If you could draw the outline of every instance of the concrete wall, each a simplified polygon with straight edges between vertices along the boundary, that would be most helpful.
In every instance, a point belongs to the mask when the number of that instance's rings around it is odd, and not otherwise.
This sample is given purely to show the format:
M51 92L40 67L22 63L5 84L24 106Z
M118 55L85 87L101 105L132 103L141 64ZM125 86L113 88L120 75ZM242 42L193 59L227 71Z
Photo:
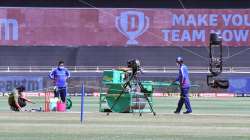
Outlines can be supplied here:
M190 66L208 66L208 48L204 47L188 47L184 48L178 47L51 47L53 46L27 47L20 46L12 47L6 47L2 46L0 49L0 66L52 66L57 65L58 60L64 60L67 66L114 66L125 65L128 60L136 58L141 60L143 66L176 66L175 62L176 56L182 56L186 64ZM250 50L246 47L224 47L224 51L223 55L225 58L225 62L224 66L241 67L250 67Z

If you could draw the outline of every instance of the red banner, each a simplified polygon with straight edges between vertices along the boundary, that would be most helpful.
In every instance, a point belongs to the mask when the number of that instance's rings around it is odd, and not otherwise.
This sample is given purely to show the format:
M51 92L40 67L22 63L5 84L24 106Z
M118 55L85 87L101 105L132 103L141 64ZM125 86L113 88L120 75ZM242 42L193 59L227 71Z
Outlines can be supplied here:
M131 46L207 46L210 32L219 32L223 38L223 45L228 46L250 46L250 39L249 35L250 23L250 9L202 9L75 9L53 8L0 8L0 45L33 46Z

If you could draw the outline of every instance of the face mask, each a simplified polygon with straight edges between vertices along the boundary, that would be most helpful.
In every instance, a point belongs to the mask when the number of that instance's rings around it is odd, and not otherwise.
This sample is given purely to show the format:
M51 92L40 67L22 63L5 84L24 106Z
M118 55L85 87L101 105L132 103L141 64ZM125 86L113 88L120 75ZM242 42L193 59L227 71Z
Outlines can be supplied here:
M177 67L179 67L179 63L176 63Z
M63 66L59 66L59 69L63 69L65 67Z
M181 64L180 63L176 63L177 67L180 68L181 68Z

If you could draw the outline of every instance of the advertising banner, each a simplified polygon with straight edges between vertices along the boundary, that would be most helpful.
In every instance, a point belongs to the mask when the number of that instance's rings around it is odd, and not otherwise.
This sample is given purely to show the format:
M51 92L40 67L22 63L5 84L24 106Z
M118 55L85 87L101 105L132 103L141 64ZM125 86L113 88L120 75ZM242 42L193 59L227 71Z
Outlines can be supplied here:
M0 79L0 92L7 92L11 91L15 88L21 85L25 86L26 87L26 91L35 92L36 92L43 89L43 77L35 76L1 76Z
M250 94L250 78L230 78L229 81L229 85L230 83L228 91L234 93L239 93Z
M0 45L19 46L118 46L185 46L208 46L209 36L210 32L217 32L221 34L223 38L223 46L249 46L250 42L249 32L250 26L250 9L121 9L113 8L95 9L45 8L29 8L23 7L21 8L0 8L0 27L1 31L0 38Z

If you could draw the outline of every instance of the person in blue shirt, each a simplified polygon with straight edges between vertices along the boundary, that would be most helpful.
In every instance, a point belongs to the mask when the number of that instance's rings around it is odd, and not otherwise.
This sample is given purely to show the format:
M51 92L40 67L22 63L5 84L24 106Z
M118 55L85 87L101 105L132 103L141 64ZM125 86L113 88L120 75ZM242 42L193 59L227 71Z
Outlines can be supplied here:
M192 110L189 98L189 91L191 84L190 86L189 74L187 66L183 63L183 58L181 57L177 57L176 62L179 69L179 73L175 81L173 82L179 82L180 86L180 90L181 92L180 97L177 108L176 109L174 112L174 113L179 114L182 108L183 104L185 104L186 110L187 111L182 113L187 114L192 113Z
M58 67L53 70L52 71L49 75L49 76L53 81L54 79L55 89L55 97L59 97L60 94L61 101L65 103L66 99L67 89L67 80L70 76L70 72L64 67L64 63L63 61L59 61L58 66Z

